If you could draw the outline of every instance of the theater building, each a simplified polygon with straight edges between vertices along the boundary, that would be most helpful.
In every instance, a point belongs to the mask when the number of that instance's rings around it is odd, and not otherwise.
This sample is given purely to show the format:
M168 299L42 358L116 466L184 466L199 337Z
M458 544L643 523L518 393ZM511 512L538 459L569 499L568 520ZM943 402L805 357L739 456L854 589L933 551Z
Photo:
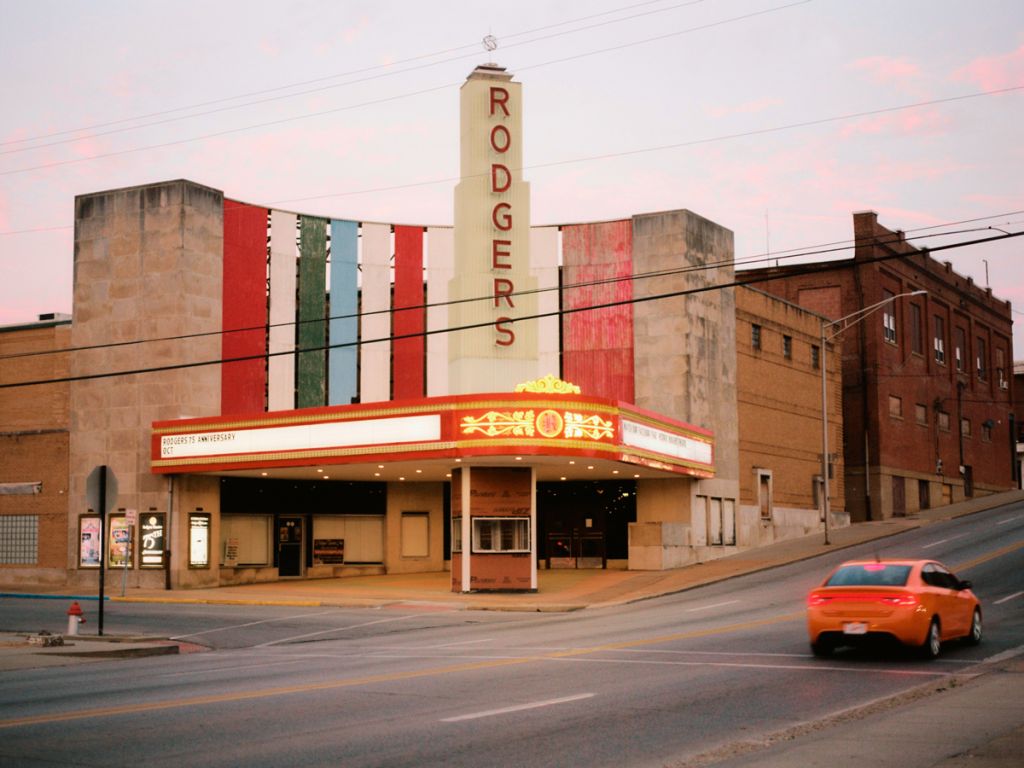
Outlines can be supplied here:
M330 219L227 198L219 190L180 180L81 195L75 201L74 316L49 343L67 372L3 373L1 384L62 379L66 418L53 417L66 443L43 493L62 485L66 583L89 588L99 567L114 569L130 588L190 588L284 579L451 569L452 590L536 590L538 569L568 567L674 568L819 527L813 494L814 448L805 447L796 462L755 446L741 458L737 363L737 323L763 316L779 326L799 315L801 344L809 337L814 315L758 293L738 315L731 231L687 210L639 214L622 220L533 226L528 183L522 176L522 87L497 65L475 69L461 89L461 180L455 189L454 227ZM817 374L804 354L782 398L817 398ZM0 399L34 407L46 387L0 388ZM41 573L35 569L0 562L0 581ZM102 515L96 483L104 476L109 512ZM768 401L748 398L750 419ZM789 462L772 473L755 472L774 461ZM25 330L14 329L5 343L20 344Z

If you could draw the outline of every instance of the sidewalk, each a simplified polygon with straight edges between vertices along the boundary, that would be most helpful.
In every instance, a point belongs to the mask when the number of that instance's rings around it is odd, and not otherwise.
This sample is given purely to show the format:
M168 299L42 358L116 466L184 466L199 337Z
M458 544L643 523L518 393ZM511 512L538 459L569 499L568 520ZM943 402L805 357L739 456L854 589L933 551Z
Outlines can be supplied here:
M806 559L883 538L939 521L971 514L1016 501L1024 501L1024 491L1012 491L924 511L908 517L858 524L830 531L831 545L825 545L823 534L817 533L671 571L644 572L619 570L539 570L537 593L451 593L449 572L283 581L248 585L174 591L129 589L124 597L110 597L115 601L127 601L356 607L413 604L469 610L566 611L617 605L676 592Z
M45 646L33 644L32 640L41 640L43 636L31 636L24 633L0 632L0 674L8 671L69 665L123 658L135 658L158 655L177 654L183 650L187 651L196 647L161 638L83 635L79 636L53 636L63 641L63 645Z
M440 572L283 581L213 588L168 590L129 588L123 597L113 588L106 593L112 602L135 602L360 607L415 604L459 610L564 611L617 605L673 593L810 558L887 537L939 521L976 513L999 505L1024 500L1024 491L1010 491L925 511L906 517L858 524L830 531L831 544L826 546L821 532L670 571L584 570L539 570L537 593L452 593L449 571ZM38 597L72 599L95 599L96 592L69 594L55 590L34 594L27 590L6 591L0 586L0 597Z

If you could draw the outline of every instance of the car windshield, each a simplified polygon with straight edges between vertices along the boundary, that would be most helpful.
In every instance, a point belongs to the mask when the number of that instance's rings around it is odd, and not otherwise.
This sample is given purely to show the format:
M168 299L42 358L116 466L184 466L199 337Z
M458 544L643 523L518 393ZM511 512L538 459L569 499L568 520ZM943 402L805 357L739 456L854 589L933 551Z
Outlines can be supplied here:
M905 586L911 569L910 565L896 565L876 563L847 565L841 567L826 581L826 586Z

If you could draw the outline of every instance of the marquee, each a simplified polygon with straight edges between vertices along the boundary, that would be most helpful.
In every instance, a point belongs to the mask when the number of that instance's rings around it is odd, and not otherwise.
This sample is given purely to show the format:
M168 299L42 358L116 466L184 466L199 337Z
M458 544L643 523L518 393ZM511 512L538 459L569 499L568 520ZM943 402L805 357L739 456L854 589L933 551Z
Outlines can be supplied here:
M709 431L614 401L568 393L519 391L514 393L466 395L257 414L154 422L151 441L151 469L156 473L211 472L291 466L365 463L420 459L469 460L476 456L573 456L602 458L697 477L711 477L714 473L714 439Z

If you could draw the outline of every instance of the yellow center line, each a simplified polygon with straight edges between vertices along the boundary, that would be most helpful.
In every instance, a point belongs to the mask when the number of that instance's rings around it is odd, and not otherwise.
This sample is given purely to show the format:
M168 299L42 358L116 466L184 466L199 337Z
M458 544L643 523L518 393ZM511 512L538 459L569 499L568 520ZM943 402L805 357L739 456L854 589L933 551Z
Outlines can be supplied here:
M234 702L337 689L503 667L641 646L728 633L802 618L804 614L800 612L708 629L676 633L655 637L606 644L514 659L490 660L412 671L391 673L332 681L259 689L248 691L189 697L149 703L138 703L0 720L0 729L164 710L213 704Z
M1024 547L1024 541L1008 545L985 555L980 556L971 560L953 567L954 572L963 571L992 560L1004 556Z

